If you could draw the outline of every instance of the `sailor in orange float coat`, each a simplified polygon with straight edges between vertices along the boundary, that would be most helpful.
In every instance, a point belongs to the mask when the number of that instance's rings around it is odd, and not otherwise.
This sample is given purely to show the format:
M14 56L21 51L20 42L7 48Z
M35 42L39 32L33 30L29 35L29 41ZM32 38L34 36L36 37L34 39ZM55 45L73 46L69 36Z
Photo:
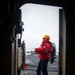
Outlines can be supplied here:
M35 52L39 54L40 62L39 60L37 71L37 75L41 75L41 70L43 75L48 75L47 68L48 61L50 58L50 53L53 49L52 43L48 40L50 40L50 36L48 35L44 35L42 43L40 47L39 48L35 48Z

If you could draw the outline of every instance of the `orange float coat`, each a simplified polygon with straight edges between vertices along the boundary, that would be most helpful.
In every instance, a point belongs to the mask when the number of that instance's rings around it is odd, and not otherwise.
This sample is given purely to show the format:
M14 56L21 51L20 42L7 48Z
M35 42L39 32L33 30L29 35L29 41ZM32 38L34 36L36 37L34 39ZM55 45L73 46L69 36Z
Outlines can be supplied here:
M51 57L50 52L52 52L53 48L52 43L48 40L45 41L42 41L42 43L40 47L35 49L35 52L39 54L40 61L41 60L45 60L50 59L50 55Z

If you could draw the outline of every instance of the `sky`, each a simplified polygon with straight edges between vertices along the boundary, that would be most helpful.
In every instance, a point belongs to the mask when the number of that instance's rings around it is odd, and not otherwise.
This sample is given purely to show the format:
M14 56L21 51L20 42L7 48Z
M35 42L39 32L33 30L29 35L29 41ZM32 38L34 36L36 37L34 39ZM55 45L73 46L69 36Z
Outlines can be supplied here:
M50 37L51 38L50 41L55 43L56 47L56 51L58 55L59 49L59 9L61 9L61 7L50 6L46 5L34 4L28 3L26 4L25 4L20 8L22 12L22 22L24 22L24 27L23 25L24 31L22 36L22 40L25 40L26 50L26 51L30 51L36 49L34 48L40 47L42 41L42 37L46 34L48 34Z

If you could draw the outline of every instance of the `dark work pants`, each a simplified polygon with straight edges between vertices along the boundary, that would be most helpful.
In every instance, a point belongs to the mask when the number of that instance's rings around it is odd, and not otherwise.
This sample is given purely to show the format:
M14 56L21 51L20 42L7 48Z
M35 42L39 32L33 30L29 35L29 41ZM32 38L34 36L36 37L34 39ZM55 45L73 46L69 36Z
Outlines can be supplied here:
M48 60L40 60L38 64L37 71L37 75L41 75L41 71L43 75L48 75L47 68Z
M54 52L51 52L51 56L50 61L52 64L54 61Z

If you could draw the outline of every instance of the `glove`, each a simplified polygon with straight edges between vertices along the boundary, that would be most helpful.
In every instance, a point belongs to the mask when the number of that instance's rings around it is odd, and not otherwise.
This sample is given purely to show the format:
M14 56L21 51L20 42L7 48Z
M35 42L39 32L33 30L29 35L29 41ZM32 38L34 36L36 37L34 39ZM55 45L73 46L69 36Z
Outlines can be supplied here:
M35 52L37 48L35 48L34 47L33 52Z
M35 55L36 54L38 53L36 52L37 48L34 48Z

